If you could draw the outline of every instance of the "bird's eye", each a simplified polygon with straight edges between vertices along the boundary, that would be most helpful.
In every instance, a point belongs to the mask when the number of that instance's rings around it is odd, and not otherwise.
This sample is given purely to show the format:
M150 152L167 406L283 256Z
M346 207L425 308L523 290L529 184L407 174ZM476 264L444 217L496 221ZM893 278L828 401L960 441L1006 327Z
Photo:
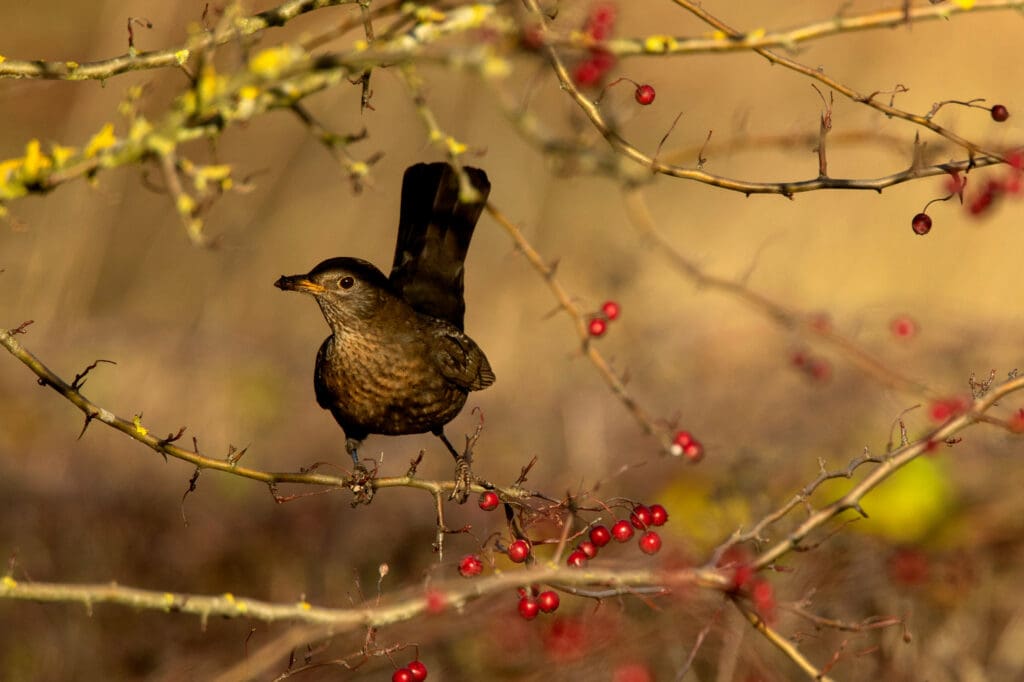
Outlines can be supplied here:
M339 284L341 288L346 289L351 288L354 284L354 278L350 276L346 276L339 280Z

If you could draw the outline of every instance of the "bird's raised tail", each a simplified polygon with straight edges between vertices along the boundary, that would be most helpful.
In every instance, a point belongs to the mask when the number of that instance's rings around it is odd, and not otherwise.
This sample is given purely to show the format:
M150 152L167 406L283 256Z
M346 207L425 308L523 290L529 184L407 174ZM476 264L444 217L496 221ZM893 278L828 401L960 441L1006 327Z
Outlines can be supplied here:
M399 228L393 265L389 278L402 297L418 312L446 320L462 331L465 306L463 294L464 284L464 263L475 226L483 210L491 186L485 171L465 166L464 170L477 195L472 201L463 200L458 172L447 163L421 164L408 167L403 177Z

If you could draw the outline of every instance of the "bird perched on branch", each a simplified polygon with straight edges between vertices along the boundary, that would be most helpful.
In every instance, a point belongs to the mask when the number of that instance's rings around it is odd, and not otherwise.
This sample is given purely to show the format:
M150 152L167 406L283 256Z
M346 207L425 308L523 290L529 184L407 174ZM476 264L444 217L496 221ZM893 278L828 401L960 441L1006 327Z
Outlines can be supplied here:
M464 262L472 235L491 187L484 171L467 167L462 176L447 163L415 164L404 173L398 234L393 265L389 277L365 260L344 256L323 261L305 275L282 276L275 284L279 289L312 294L332 331L317 353L314 380L316 398L321 407L330 411L346 435L345 449L359 467L358 446L369 434L399 435L431 432L439 437L468 474L468 465L447 439L442 428L462 410L469 392L486 388L496 379L481 348L463 332L464 302Z

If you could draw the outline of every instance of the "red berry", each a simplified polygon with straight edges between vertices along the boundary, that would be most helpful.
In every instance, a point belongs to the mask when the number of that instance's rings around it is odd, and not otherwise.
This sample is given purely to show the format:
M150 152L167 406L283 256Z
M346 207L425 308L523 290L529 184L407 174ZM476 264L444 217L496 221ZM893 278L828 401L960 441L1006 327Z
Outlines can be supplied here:
M697 440L693 440L688 445L683 448L683 455L689 460L694 463L698 462L703 458L704 452L703 445Z
M993 120L997 122L1004 122L1008 119L1009 115L1008 109L1004 105L998 104L992 107L990 113Z
M520 538L511 543L507 550L507 554L511 561L518 563L524 562L530 554L530 545L528 541Z
M421 682L427 678L428 674L428 669L420 660L414 660L407 665L406 667L412 675L415 682Z
M583 567L587 561L587 556L583 551L576 549L570 553L567 559L567 565L571 567L578 568Z
M644 505L636 505L633 510L630 516L630 521L633 527L639 530L643 530L651 525L652 518L650 509Z
M588 325L588 331L591 336L596 337L600 337L605 334L607 327L607 322L605 319L598 317L594 317L589 320Z
M598 551L597 546L593 542L589 541L583 541L577 546L577 550L583 552L588 559L593 558L597 555Z
M473 577L480 574L484 568L481 560L477 555L470 554L463 557L459 564L459 573L464 577Z
M499 495L493 491L486 491L481 494L479 500L479 506L482 510L489 511L498 507L500 503Z
M621 310L619 305L617 302L609 300L604 303L601 307L604 314L609 321L615 320L619 317Z
M532 620L539 614L539 607L537 601L530 597L522 597L519 602L518 607L518 611L521 617L527 620Z
M909 317L901 315L893 319L890 324L890 328L893 335L899 338L909 339L916 335L917 331L917 326L913 319Z
M414 678L412 672L406 668L400 668L393 673L392 678L392 682L414 682Z
M556 592L549 590L540 593L537 598L537 603L541 612L550 613L555 611L559 607L560 599Z
M598 548L605 546L611 541L611 534L605 525L600 525L592 528L589 535L591 542Z
M600 79L604 72L593 60L587 59L578 64L575 68L573 79L577 86L582 87L587 87L595 85Z
M912 220L912 228L915 234L924 235L930 232L932 225L932 219L925 213L917 213Z
M639 542L640 549L646 554L651 555L656 553L661 549L662 541L658 533L651 531L647 531L641 538Z
M674 437L673 443L679 445L680 447L684 447L694 440L690 431L682 430L676 433Z
M656 94L655 89L651 86L647 84L644 84L637 87L635 91L635 100L641 105L649 105L654 101Z
M611 531L613 537L619 542L625 542L632 538L634 531L630 523L624 520L619 520L613 527Z
M650 507L651 519L651 525L656 526L662 526L668 521L668 513L664 506L660 504L655 504Z

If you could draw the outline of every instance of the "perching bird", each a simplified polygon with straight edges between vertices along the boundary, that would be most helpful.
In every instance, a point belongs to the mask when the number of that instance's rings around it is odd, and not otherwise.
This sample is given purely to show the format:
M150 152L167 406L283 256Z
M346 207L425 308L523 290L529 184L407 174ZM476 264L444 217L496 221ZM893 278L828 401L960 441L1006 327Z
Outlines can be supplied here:
M464 199L459 175L448 163L414 164L404 173L399 228L392 271L388 277L368 261L343 256L323 261L305 275L282 276L274 285L281 289L309 293L316 299L332 332L317 353L314 381L316 398L321 407L330 411L346 435L345 447L358 467L357 446L370 434L402 435L429 432L439 436L458 461L460 456L445 436L442 428L462 410L469 392L486 388L496 380L484 352L463 332L464 300L464 262L472 235L491 187L484 171L467 167L464 172L478 196Z

